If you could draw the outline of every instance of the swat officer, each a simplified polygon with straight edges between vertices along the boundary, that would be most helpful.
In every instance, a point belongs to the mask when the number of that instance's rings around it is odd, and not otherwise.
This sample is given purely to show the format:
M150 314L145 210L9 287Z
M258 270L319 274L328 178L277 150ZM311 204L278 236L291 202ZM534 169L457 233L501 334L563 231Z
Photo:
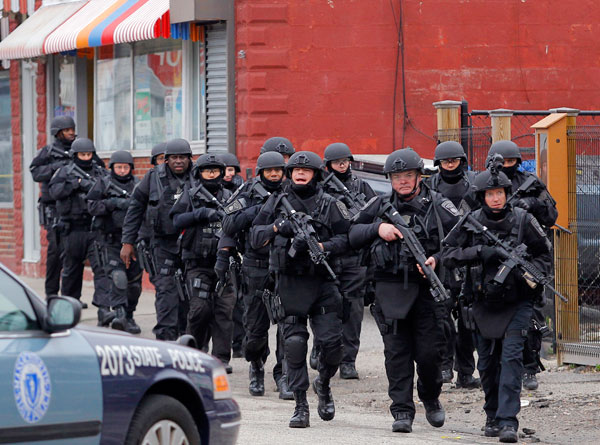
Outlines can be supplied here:
M480 381L472 376L475 369L474 346L472 332L466 328L462 319L462 311L457 307L462 281L462 275L460 269L448 270L445 276L445 282L453 297L447 301L447 314L444 320L444 330L446 342L443 353L442 370L443 383L451 383L453 379L453 366L458 374L456 387L469 389L480 387ZM434 165L440 169L426 181L431 190L435 191L451 201L461 214L480 207L471 189L475 173L467 170L467 158L462 145L455 141L446 141L437 145L434 154ZM458 331L455 325L455 318L457 322Z
M94 217L93 227L98 233L99 252L106 274L111 280L111 289L105 301L98 301L94 303L100 311L109 312L111 308L114 312L114 318L110 326L114 329L137 333L141 331L133 318L133 311L129 313L128 308L135 308L139 299L141 292L142 269L137 261L132 261L128 269L120 259L121 241L123 223L134 187L139 181L133 174L133 156L127 151L116 151L111 155L109 163L110 175L99 179L87 194L88 208L89 213Z
M255 172L257 177L245 184L225 209L226 215L223 221L223 230L229 237L235 237L243 252L242 271L242 289L244 305L245 357L250 364L249 375L249 393L254 396L264 396L264 363L268 355L268 331L270 322L266 308L262 298L265 288L273 288L269 271L269 245L254 249L250 244L249 231L258 212L270 195L280 190L284 174L285 160L279 152L267 152L258 156ZM293 399L293 394L288 390L287 375L281 371L282 364L273 372L282 399ZM282 358L278 354L277 361L280 362Z
M330 387L330 379L335 375L342 357L341 312L341 296L334 280L322 263L317 265L312 261L308 251L308 243L318 243L317 253L326 253L328 263L333 264L337 256L344 254L348 249L347 233L350 215L345 205L324 192L320 183L322 176L322 161L317 154L301 150L291 156L286 167L286 174L291 181L287 194L277 193L270 197L255 219L250 234L251 245L255 250L270 245L270 270L276 273L276 286L285 316L280 319L285 346L285 355L288 367L288 384L294 395L296 407L289 424L291 428L305 428L309 426L309 408L306 396L309 383L306 360L308 335L307 320L310 316L314 335L321 348L318 376L313 383L313 388L319 397L318 410L320 418L327 421L334 418L335 408ZM315 233L295 233L291 217L297 222L302 220L313 229Z
M500 269L507 269L498 250L484 234L486 230L512 246L525 244L528 258L543 273L549 273L551 265L551 246L542 228L533 215L518 207L513 207L506 202L512 186L508 177L502 172L485 171L478 174L474 181L474 189L482 207L472 213L472 217L484 226L484 230L477 230L473 224L468 222L455 228L444 241L447 245L443 255L444 264L451 268L468 266L463 289L464 298L470 307L476 333L476 345L478 353L478 367L485 396L484 409L486 413L485 437L499 437L501 442L517 442L518 421L517 416L520 409L520 399L523 347L532 314L533 301L541 297L541 285L533 290L518 269L510 270L505 280L498 282L497 274Z
M92 158L95 151L94 143L88 138L78 138L71 145L72 160L65 166L58 169L50 180L49 187L50 197L55 200L58 214L64 252L61 290L61 294L80 299L85 260L89 259L94 274L94 302L103 301L109 290L110 285L94 249L96 240L95 234L90 231L92 219L87 207L86 195L94 184L98 180L106 175L106 170L95 163ZM99 313L99 324L103 325L111 320L104 319L105 314Z
M370 245L370 257L375 269L375 304L372 311L383 336L386 371L389 383L389 395L392 400L390 410L395 420L392 426L394 432L411 433L415 410L413 395L414 363L416 361L418 376L417 391L425 409L428 422L435 427L441 427L445 420L445 412L438 398L442 387L441 369L440 365L443 340L440 322L444 315L443 305L435 302L429 288L429 284L420 273L413 255L402 240L402 234L396 226L389 223L385 214L398 212L412 229L425 251L427 265L434 269L440 264L441 242L446 232L452 228L457 219L448 211L458 213L452 203L427 187L421 180L424 163L419 155L410 147L394 151L389 155L384 166L384 173L389 176L393 190L391 194L372 199L354 219L349 235L350 245L357 250Z
M165 163L149 170L134 190L123 224L121 258L127 268L131 267L132 261L136 259L135 245L141 225L146 216L152 230L152 256L156 270L156 277L153 284L156 288L156 304L157 324L152 330L158 340L176 340L179 332L178 319L184 317L179 315L180 299L185 297L179 293L176 272L181 266L177 240L180 232L173 224L168 214L174 203L183 193L185 188L194 183L191 171L191 160L192 152L189 143L183 139L174 139L167 142L165 150Z
M185 282L189 298L189 310L187 322L187 331L195 337L198 346L206 346L212 336L212 353L226 365L226 369L231 372L229 364L231 351L231 342L233 330L232 314L235 303L235 294L226 288L230 284L220 281L221 292L217 292L217 284L219 280L213 269L220 256L226 257L228 263L229 254L227 250L217 252L219 238L217 234L221 231L223 214L222 209L223 204L230 196L230 192L222 187L222 182L225 166L216 154L203 154L197 159L194 170L197 177L196 185L184 191L170 212L175 227L183 232L181 241L182 253L185 269Z
M512 182L510 202L515 206L520 207L530 212L545 229L548 236L551 227L555 224L558 214L556 203L549 193L545 185L541 180L531 173L519 170L519 166L522 162L521 154L518 146L512 141L505 140L496 142L491 146L488 155L488 159L498 153L504 158L502 170ZM533 315L529 330L528 340L525 344L524 353L524 365L523 386L530 390L536 390L538 386L536 374L540 372L540 354L542 335L538 326L545 326L545 319L542 312L544 303L543 299L534 304Z
M287 138L276 136L277 137L272 137L265 141L263 145L260 150L260 154L273 151L280 153L284 158L285 162L287 163L291 155L293 155L295 152L293 145Z
M344 353L340 367L340 379L358 379L355 363L360 344L360 335L364 309L364 293L366 289L366 281L367 267L363 265L363 255L357 251L350 251L341 257L342 269L339 280L340 284L339 289L343 298L345 315L343 322L343 337ZM325 180L325 191L337 199L342 200L348 209L356 214L360 208L359 202L365 203L373 197L375 193L368 184L353 174L350 163L354 159L349 147L345 143L332 143L325 149L324 156L327 171L341 181L343 185L350 192L346 194L332 183L334 182Z
M30 167L30 171L34 181L41 183L41 194L38 203L40 222L46 229L47 247L45 289L46 297L59 293L62 265L61 250L61 235L57 225L58 219L55 200L50 197L49 190L49 183L55 171L69 163L70 159L69 151L72 143L75 139L75 122L70 116L56 116L51 123L51 133L54 138L53 142L40 150L32 161Z

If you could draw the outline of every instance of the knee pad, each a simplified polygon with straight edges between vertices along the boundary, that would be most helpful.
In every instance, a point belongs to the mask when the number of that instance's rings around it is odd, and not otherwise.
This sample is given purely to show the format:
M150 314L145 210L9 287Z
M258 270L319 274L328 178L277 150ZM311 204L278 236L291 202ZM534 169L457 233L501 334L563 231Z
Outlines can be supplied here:
M293 367L299 367L305 362L307 353L307 339L300 336L296 335L285 339L285 355L288 362Z
M112 281L115 287L120 290L126 290L127 288L128 282L127 275L125 271L121 269L117 269L113 270L111 275Z
M326 345L321 345L321 358L326 364L331 366L335 366L339 365L342 359L343 355L343 345L341 341L332 344Z

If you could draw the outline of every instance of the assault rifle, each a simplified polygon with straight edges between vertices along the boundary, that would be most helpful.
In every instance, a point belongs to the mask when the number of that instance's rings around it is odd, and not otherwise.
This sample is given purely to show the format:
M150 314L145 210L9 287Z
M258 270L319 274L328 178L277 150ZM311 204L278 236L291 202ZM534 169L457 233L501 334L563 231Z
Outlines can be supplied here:
M284 212L291 222L293 226L295 237L299 237L303 239L307 242L309 254L312 262L317 265L321 265L325 267L330 276L337 281L337 277L327 261L327 256L320 246L315 229L312 224L313 220L310 216L303 213L298 213L293 207L285 195L281 195L280 200L284 208ZM295 257L297 252L293 246L289 249L288 253L291 258Z
M225 210L225 206L213 195L200 183L199 182L196 186L196 191L200 193L200 194L206 201L210 202L216 206L219 210L220 211L224 212Z
M332 172L323 182L325 186L328 182L332 188L337 192L343 194L348 208L352 210L353 213L357 213L365 206L366 202L366 196L362 193L352 193L338 177Z
M430 284L430 291L433 297L436 302L442 302L447 300L451 297L432 267L425 264L427 258L426 253L422 245L412 230L391 203L387 202L382 211L383 216L401 232L406 245L416 260Z
M514 247L502 240L496 235L488 230L489 229L471 215L471 212L467 212L462 217L446 238L450 237L455 230L459 230L463 225L467 228L481 235L483 235L498 252L502 259L502 263L498 271L493 280L493 283L500 286L503 285L510 272L516 268L520 270L527 284L533 289L540 285L544 286L560 298L565 304L569 300L551 285L551 277L544 274L532 263L525 259L527 254L527 247L524 243Z
M73 162L71 165L71 172L75 174L75 176L81 179L85 179L90 181L94 184L98 178L94 178L86 172ZM108 190L116 193L117 197L124 198L129 198L129 193L125 190L121 188L116 185L111 181L109 181L109 185Z

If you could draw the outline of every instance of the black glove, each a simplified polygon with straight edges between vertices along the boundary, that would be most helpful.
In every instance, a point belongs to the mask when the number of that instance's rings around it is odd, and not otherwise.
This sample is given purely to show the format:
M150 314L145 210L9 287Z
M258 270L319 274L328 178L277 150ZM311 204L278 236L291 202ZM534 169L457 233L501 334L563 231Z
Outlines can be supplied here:
M127 209L129 204L129 199L127 198L112 197L108 200L112 209L118 208L119 209ZM107 209L111 210L108 205Z
M118 202L117 207L120 209L124 210L128 209L130 201L130 199L128 198L117 198Z
M229 251L223 249L217 250L216 261L214 268L214 270L220 281L224 282L226 279L226 274L229 268L229 255L230 257Z
M252 222L256 217L260 211L261 207L260 205L256 205L243 210L244 216L246 217L247 221Z
M294 236L294 233L293 226L290 220L285 218L278 218L275 222L274 224L277 228L278 233L285 237L290 238Z
M295 237L292 243L292 246L298 254L305 251L308 250L308 244L306 240L302 237Z
M195 209L193 213L194 213L194 217L197 221L201 222L205 221L210 222L215 222L220 220L221 218L218 211L214 209L203 207L204 208Z
M537 198L531 197L527 197L516 200L518 201L514 204L517 208L518 207L522 208L530 212L534 211L535 208L539 206L539 203Z
M84 192L88 192L91 188L93 186L93 182L87 179L83 178L79 181L79 185L80 189L84 191Z
M116 207L116 202L113 200L116 198L107 198L109 199L105 199L104 202L107 211L108 210L110 212L114 211L114 210Z
M497 249L493 247L485 245L483 245L480 250L479 255L483 262L485 263L489 263L493 261L501 259L501 257Z

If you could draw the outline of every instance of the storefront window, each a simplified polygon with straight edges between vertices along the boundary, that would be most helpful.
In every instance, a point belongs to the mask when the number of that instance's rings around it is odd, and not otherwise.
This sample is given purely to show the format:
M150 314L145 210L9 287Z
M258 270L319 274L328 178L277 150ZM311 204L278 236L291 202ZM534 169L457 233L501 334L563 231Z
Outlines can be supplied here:
M204 118L206 114L205 87L205 47L203 42L194 42L192 50L193 77L192 82L192 95L193 99L192 106L192 136L193 140L202 140L205 136L204 132L205 126Z
M131 68L130 45L125 44L110 46L104 46L97 49L96 80L96 92L97 96L95 121L96 119L95 144L98 151L127 150L132 149L131 138Z
M11 108L9 76L8 71L0 71L0 204L5 203L12 204L13 198L13 174L12 151L11 126Z
M182 137L182 47L181 40L156 40L137 42L134 47L135 123L135 149L150 149L156 144L174 138Z
M57 57L58 67L58 83L57 100L54 112L54 116L67 115L75 118L76 97L75 88L75 58L71 56Z

